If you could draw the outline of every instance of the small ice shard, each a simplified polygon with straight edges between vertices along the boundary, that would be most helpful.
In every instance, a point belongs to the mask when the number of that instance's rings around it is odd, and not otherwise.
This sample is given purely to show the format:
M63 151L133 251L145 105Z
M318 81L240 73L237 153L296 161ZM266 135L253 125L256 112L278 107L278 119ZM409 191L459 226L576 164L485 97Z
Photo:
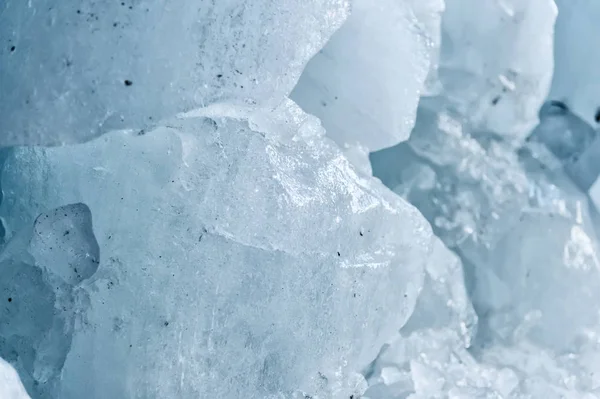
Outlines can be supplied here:
M329 136L342 147L359 145L373 151L391 146L407 139L413 126L417 104L438 49L434 43L439 41L440 14L444 3L440 0L426 1L385 0L375 2L367 0L354 0L350 17L308 64L290 97L306 111L320 118Z
M384 343L392 338L410 317L423 284L424 267L430 255L432 238L429 226L415 209L373 179L361 177L334 144L322 137L314 118L297 116L291 108L286 116L239 117L239 113L175 119L141 136L119 131L78 146L49 148L16 148L6 163L1 180L7 194L0 211L10 231L24 219L67 203L86 203L94 216L94 228L102 256L97 274L80 285L90 300L75 328L72 345L61 375L60 398L111 398L232 397L261 398L290 397L294 392L343 399L360 394L361 378L356 374L374 359ZM287 133L297 120L296 137L262 132L278 126Z
M166 117L220 101L261 106L276 106L292 90L306 63L347 17L348 6L345 0L292 0L283 2L270 0L139 1L135 0L103 2L80 0L66 2L5 0L0 11L0 99L0 147L12 145L52 145L84 141L111 130L128 128L143 129Z
M30 399L30 398L22 384L17 373L12 366L1 358L0 359L0 397L4 399Z

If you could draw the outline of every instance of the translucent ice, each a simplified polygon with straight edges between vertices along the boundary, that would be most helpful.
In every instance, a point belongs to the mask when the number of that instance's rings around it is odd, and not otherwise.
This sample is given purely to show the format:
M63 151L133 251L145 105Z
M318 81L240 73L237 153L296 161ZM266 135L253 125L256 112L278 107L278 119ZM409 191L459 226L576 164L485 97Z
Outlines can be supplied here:
M15 366L33 398L54 398L57 392L57 383L70 346L73 328L75 303L82 299L75 287L95 272L98 264L98 246L92 232L91 216L88 208L82 204L70 204L49 211L38 216L33 224L16 233L7 244L0 257L0 283L4 304L1 310L0 325L0 355Z
M82 141L113 129L128 128L142 129L176 113L222 101L244 104L273 105L281 101L293 87L305 64L345 19L348 9L345 0L238 1L230 0L173 1L168 0L96 2L92 0L60 1L43 0L37 1L5 0L0 9L0 140L0 146L23 144L56 144Z
M560 101L573 115L569 120L576 118L585 123L580 123L576 126L569 124L570 131L575 135L581 136L583 132L597 131L600 120L600 104L598 100L600 73L595 66L597 64L595 52L590 50L587 44L588 40L593 41L600 37L600 28L597 23L597 19L600 12L600 6L598 2L585 0L571 1L557 0L557 4L560 10L556 25L556 37L555 42L556 62L551 91L549 97L554 102ZM581 157L568 169L570 173L590 195L597 207L600 207L600 182L597 178L600 174L600 143L597 138L593 143L582 149Z
M556 7L553 0L414 0L350 1L353 14L344 0L183 2L158 1L105 4L84 0L71 4L7 1L0 12L0 36L9 42L0 52L0 145L23 143L54 144L91 140L81 144L54 148L26 147L0 150L2 197L0 201L0 291L4 305L0 313L0 356L13 366L33 399L142 399L186 397L270 399L596 398L600 391L600 312L599 214L585 193L599 191L600 151L593 98L595 72L586 64L581 37L593 37L598 9L586 0L557 0L560 12L555 36ZM540 110L551 83L553 57L558 61L549 102ZM293 101L324 121L305 114Z
M560 11L556 23L556 37L554 46L556 54L555 69L550 96L550 99L562 101L581 118L594 127L600 120L600 103L597 96L600 91L600 70L596 67L598 60L595 51L591 50L587 44L595 41L600 35L600 26L597 22L598 15L600 15L600 3L593 0L555 0Z
M570 177L583 191L587 192L597 180L600 173L600 164L598 160L600 156L600 135L597 130L571 111L563 102L551 101L543 106L540 113L540 123L533 131L529 137L529 141L540 143L561 163Z
M482 18L472 19L454 2L448 1L444 19L439 75L441 93L421 99L415 128L408 142L371 155L374 175L418 207L431 223L436 234L461 257L465 270L466 289L478 315L477 333L467 350L457 325L426 318L415 328L409 328L420 312L418 307L402 330L406 334L391 344L374 365L374 383L366 393L369 398L409 397L414 398L596 398L599 386L593 377L598 371L600 320L595 307L600 301L600 266L598 262L597 213L582 190L595 172L582 168L593 164L597 131L562 103L547 104L540 114L543 118L525 146L522 139L530 134L549 83L552 51L551 46L552 22L556 9L551 2L486 2L468 5ZM520 65L514 80L500 70L503 65ZM542 26L543 36L524 33ZM498 81L504 88L489 90ZM504 42L493 37L512 38ZM447 291L442 297L451 298Z
M352 5L352 14L321 51L316 54L308 64L291 96L304 110L320 118L330 137L342 146L362 145L372 151L391 146L407 138L414 124L415 111L427 77L438 52L440 13L444 7L442 0L385 0L381 1L353 0Z
M77 309L83 315L75 326L72 344L61 375L60 398L169 398L173 397L262 398L291 397L293 393L339 398L360 394L362 376L355 374L372 361L384 343L392 338L411 315L423 283L423 271L433 245L430 229L415 209L374 181L358 175L336 146L321 137L312 118L301 118L296 135L280 142L266 126L288 129L296 123L293 119L259 116L248 120L213 113L212 117L177 119L142 136L126 132L113 132L83 145L50 149L20 148L7 161L2 178L6 196L0 212L9 230L37 214L68 203L86 203L94 217L94 230L102 256L97 273L80 285L89 298L89 304ZM50 251L37 251L45 257L54 256Z

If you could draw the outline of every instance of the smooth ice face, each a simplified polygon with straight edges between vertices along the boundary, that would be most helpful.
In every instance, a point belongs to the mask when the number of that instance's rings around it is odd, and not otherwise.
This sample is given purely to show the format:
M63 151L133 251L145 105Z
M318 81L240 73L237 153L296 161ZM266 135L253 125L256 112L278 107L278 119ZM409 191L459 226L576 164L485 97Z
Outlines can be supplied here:
M21 382L17 373L11 365L2 359L0 357L0 397L8 399L30 399L25 390Z
M591 125L560 105L555 110L542 109L542 121L524 146L518 147L537 117L548 81L548 52L555 7L549 2L522 2L500 9L508 2L468 2L448 1L443 20L443 36L439 75L442 90L439 95L421 98L415 129L407 143L371 155L374 175L418 207L431 223L435 233L463 259L467 289L479 319L477 332L467 352L456 325L421 316L420 303L436 304L424 287L414 313L401 331L409 334L391 344L374 365L378 373L365 396L371 399L395 397L427 398L438 397L469 398L594 398L598 388L597 381L600 321L594 306L600 299L600 267L598 259L597 214L581 188L590 184L590 176L598 176L593 162L597 153L597 134ZM510 80L500 70L506 66L520 65L521 77ZM481 17L474 19L458 7L459 3ZM525 32L542 28L543 35ZM492 89L497 80L506 88ZM442 315L442 305L434 313ZM415 329L412 321L421 319ZM440 297L452 298L447 292Z
M407 139L413 126L418 102L438 50L440 15L444 2L435 0L431 1L386 0L382 1L354 0L352 4L352 14L344 24L331 38L324 48L316 54L308 64L290 97L306 111L320 118L329 136L342 147L359 145L373 151L394 145Z
M254 1L223 0L179 1L167 0L98 2L90 0L79 0L66 2L5 0L0 11L0 136L0 147L19 144L44 145L79 142L111 130L125 128L142 129L165 117L220 101L267 106L278 104L293 88L305 64L343 22L349 10L345 0L294 0L282 2L268 0Z
M60 398L107 398L233 397L262 398L289 397L294 392L338 399L360 394L352 384L358 372L376 357L382 345L393 337L410 316L423 282L423 269L431 250L431 231L417 211L377 182L360 177L336 147L314 133L281 142L270 140L271 134L252 131L245 120L217 117L175 120L142 136L124 132L108 134L83 145L50 149L18 148L7 161L2 178L6 193L1 212L9 230L28 218L61 204L82 202L88 205L94 217L94 229L102 257L97 273L81 285L89 297L89 305L81 305L81 319L75 326L72 345L62 372Z
M446 0L446 10L443 16L439 77L443 87L443 94L460 113L465 116L477 130L491 131L504 136L522 138L538 123L537 113L549 90L553 67L553 33L557 11L553 0L531 0L491 1L469 0Z

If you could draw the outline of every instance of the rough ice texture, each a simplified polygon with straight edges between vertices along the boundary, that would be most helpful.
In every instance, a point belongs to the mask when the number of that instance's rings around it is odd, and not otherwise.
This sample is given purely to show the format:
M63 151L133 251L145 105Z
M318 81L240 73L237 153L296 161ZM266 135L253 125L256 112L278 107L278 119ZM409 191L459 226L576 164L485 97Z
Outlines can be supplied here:
M596 161L600 156L600 136L595 128L571 111L565 103L552 100L544 104L540 112L540 123L533 131L527 141L541 144L564 168L566 172L571 178L582 190L587 192L597 179L600 172L600 163Z
M0 357L0 397L8 399L30 399L25 390L21 382L17 373L11 365L2 359Z
M229 0L210 1L134 0L103 2L80 0L66 2L5 0L0 8L0 139L0 146L23 144L49 145L82 141L114 129L129 128L143 129L164 117L220 101L275 106L291 91L305 64L345 19L349 8L344 0L239 1Z
M598 351L597 343L600 321L596 312L583 309L600 301L600 265L598 259L597 218L586 197L564 172L562 163L539 156L534 143L515 154L510 146L501 143L485 144L486 140L472 138L458 123L449 124L448 116L422 113L417 123L422 129L414 131L409 143L372 155L374 175L418 207L432 224L434 231L463 258L469 295L479 316L477 334L468 353L456 328L433 325L413 332L408 344L401 340L394 345L420 347L413 356L418 363L401 367L406 384L394 388L388 384L378 387L398 394L407 390L424 398L450 394L465 398L476 397L526 397L581 398L597 389L590 376L598 372L596 364L588 358ZM401 351L393 360L387 360L388 364L404 364L407 356ZM447 130L430 128L436 124L444 126ZM446 119L443 125L436 118ZM417 311L410 318L419 317Z
M373 151L394 145L408 137L414 124L416 106L438 50L436 44L439 40L439 22L443 4L440 0L423 1L387 0L382 1L354 0L352 4L352 14L344 24L331 38L324 48L316 54L308 64L291 96L304 110L319 117L327 131L327 135L342 146L360 145Z
M581 136L581 131L597 131L600 120L600 103L598 96L600 89L600 72L597 67L596 53L590 50L583 38L594 40L600 36L600 27L597 22L600 11L600 5L597 1L580 0L572 1L556 0L560 11L557 19L555 47L556 59L555 72L549 97L552 101L560 101L572 113L578 118L588 124L587 128L576 128L572 123L568 125L573 134ZM595 142L584 149L578 162L574 162L575 170L573 174L578 174L583 187L590 190L590 195L597 207L600 207L600 182L597 178L600 174L600 163L596 162L600 155L600 143L597 132Z
M102 256L96 273L78 286L88 301L76 304L75 311L82 316L76 320L71 347L54 390L45 397L76 398L169 398L174 397L259 398L305 397L303 393L344 399L361 393L363 377L355 373L368 365L411 315L424 280L424 268L433 246L430 229L416 210L375 181L360 177L334 144L303 128L315 126L310 117L297 130L302 134L277 142L264 126L271 126L279 118L254 118L252 130L247 120L215 115L211 118L177 119L142 136L124 132L108 134L83 145L50 149L17 148L5 165L2 180L6 195L0 212L10 232L35 216L63 204L86 203L94 217L94 230ZM36 261L54 254L35 245ZM45 237L58 237L57 232L37 222ZM294 122L284 118L283 129L288 129ZM80 219L67 218L58 228ZM59 268L56 272L64 277L67 269Z

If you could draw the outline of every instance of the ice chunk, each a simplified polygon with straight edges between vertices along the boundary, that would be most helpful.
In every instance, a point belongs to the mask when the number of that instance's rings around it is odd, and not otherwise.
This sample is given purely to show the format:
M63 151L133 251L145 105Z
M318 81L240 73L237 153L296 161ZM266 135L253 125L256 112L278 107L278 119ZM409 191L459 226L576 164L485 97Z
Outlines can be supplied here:
M30 399L25 390L20 380L18 375L11 365L2 359L0 357L0 397L7 399Z
M542 143L562 165L567 173L578 186L584 191L588 191L600 174L600 163L597 159L600 155L600 136L597 130L573 113L569 109L563 102L551 101L542 106L540 124L535 128L530 137L530 141Z
M554 101L563 103L574 115L569 118L569 129L575 132L597 130L600 119L600 103L598 99L600 75L596 66L595 52L590 50L586 44L588 40L600 37L600 28L597 23L597 19L600 14L600 4L594 1L584 0L572 1L556 0L560 12L556 24L555 47L555 71L549 98ZM593 185L597 186L590 190L590 194L596 205L600 206L597 178L600 172L600 164L598 160L600 153L600 143L594 142L586 147L578 161L573 163L572 167L568 168L569 173L580 186L587 190ZM575 117L587 125L583 128L581 122L575 127L572 122Z
M524 138L538 122L538 111L548 91L552 70L552 39L556 8L552 0L485 2L467 0L448 0L442 20L442 40L439 71L440 93L421 98L415 127L409 143L389 152L397 155L386 156L375 154L372 158L375 176L389 175L393 169L382 165L407 156L396 169L398 176L403 169L404 177L385 177L403 181L397 188L409 196L431 222L437 234L451 247L460 246L462 251L471 251L474 256L480 243L493 246L515 219L515 210L527 203L528 182L513 150L513 142ZM420 188L419 179L409 173L425 173L434 178L433 187ZM479 18L470 18L465 9L472 10Z
M56 398L58 380L70 346L73 328L75 303L82 300L82 294L76 290L76 286L95 272L98 262L98 248L92 231L90 210L83 204L71 204L50 211L38 216L32 226L26 227L12 237L0 255L0 291L5 305L0 310L0 354L15 366L27 388L34 398ZM79 302L78 311L84 310ZM81 251L87 251L86 257Z
M511 397L592 398L598 386L590 376L599 371L594 356L599 352L600 320L592 305L600 301L600 269L598 259L597 221L586 197L564 172L560 162L553 168L523 149L518 155L500 142L485 145L457 129L425 129L414 132L408 143L372 155L374 174L421 209L436 231L461 256L465 266L467 287L479 319L478 332L467 354L456 328L449 328L427 314L442 315L444 295L428 293L426 280L415 311L403 329L412 334L392 344L379 360L378 369L391 368L401 374L393 384L386 383L382 377L366 391L369 398L385 398L413 394L417 397ZM418 348L413 355L405 353L407 348ZM420 309L436 309L424 313Z
M518 224L490 251L485 264L481 264L475 269L476 279L481 280L481 284L476 284L473 298L480 312L490 315L486 321L493 333L506 341L524 336L546 348L553 349L558 353L568 349L584 331L595 328L600 321L596 312L590 311L572 312L578 304L591 304L600 302L600 264L597 257L598 249L596 236L587 213L585 198L582 194L574 205L580 206L578 215L552 213L548 215L537 210L522 213ZM489 280L488 273L493 273L494 283L482 283ZM498 295L498 291L503 291L503 295Z
M599 60L594 51L590 49L588 45L600 37L600 26L597 22L600 11L600 3L593 0L556 0L559 12L556 24L556 31L554 47L555 54L555 69L549 98L553 100L562 101L576 114L592 126L597 125L600 120L600 103L597 96L600 91L600 71L596 66Z
M597 132L586 122L556 104L542 109L542 122L526 146L519 149L520 141L534 122L548 82L548 46L554 13L552 2L520 2L498 14L491 9L505 6L508 2L474 2L469 7L483 17L466 21L456 2L448 1L443 20L444 32L439 74L442 93L421 99L415 128L408 142L371 155L374 175L418 207L432 224L434 231L461 257L465 270L467 289L479 319L477 333L467 351L456 329L426 318L415 328L410 328L419 313L419 305L403 329L411 333L393 343L378 360L381 374L365 395L372 399L395 397L428 398L434 397L481 398L511 397L595 398L598 387L593 378L597 365L600 319L592 304L600 302L600 273L595 214L581 188L594 171L583 167L593 165ZM523 63L521 78L509 81L499 70L499 66ZM487 90L499 74L506 94ZM434 305L436 296L427 293L427 279L419 301ZM536 44L544 49L537 60L523 49ZM524 34L536 25L543 27L544 38ZM506 43L491 39L492 35L514 38ZM547 154L540 153L535 140L545 144ZM500 43L492 52L489 43ZM507 99L509 108L499 107ZM525 30L513 31L515 24ZM537 18L548 19L534 23Z
M522 138L537 124L538 109L548 93L553 69L553 42L554 24L557 12L553 0L512 0L504 1L446 0L446 10L443 15L442 26L442 42L439 73L444 95L458 112L468 118L471 125L478 130L495 132L504 136Z
M359 371L373 360L384 343L393 337L411 315L423 283L423 271L433 244L429 227L419 213L379 183L358 174L336 147L317 132L310 134L303 129L315 127L310 117L295 128L299 133L285 142L272 139L278 135L260 133L263 126L275 126L278 120L293 123L293 119L259 117L250 129L247 119L214 114L210 117L177 119L142 136L126 132L114 132L82 145L47 149L17 148L5 165L2 181L6 194L0 213L10 230L30 216L69 203L86 203L94 216L94 229L102 256L97 274L81 284L91 303L75 327L72 346L62 371L61 398L111 398L230 397L261 398L290 397L293 393L345 399L361 393Z
M83 204L72 204L55 209L50 212L40 215L36 220L34 227L33 236L30 246L30 253L35 259L37 264L52 268L52 272L57 275L68 284L75 285L90 277L96 272L99 262L99 249L92 228L92 220L89 208Z
M329 137L342 146L354 146L358 144L373 151L391 146L407 138L414 124L415 111L432 63L438 50L440 15L443 5L443 0L418 1L392 0L377 1L353 0L352 5L352 14L321 51L309 62L291 96L303 109L321 119Z
M430 222L437 235L451 248L460 246L462 251L472 251L469 256L477 255L479 245L494 245L510 228L511 224L517 221L519 216L515 210L525 206L528 200L528 182L525 173L512 149L501 142L493 141L484 145L470 135L468 128L460 123L461 119L444 110L436 111L427 99L423 99L419 108L417 124L410 141L371 155L374 176L380 176L387 185L416 205Z
M282 2L270 0L255 1L223 0L180 1L134 0L103 2L80 0L66 2L5 0L0 11L0 99L0 146L23 144L47 145L82 141L114 129L129 128L143 129L164 117L221 101L241 104L276 105L291 91L306 63L345 19L349 8L344 0L294 0Z
M450 252L440 241L435 241L433 251L426 267L426 278L414 311L407 323L401 330L401 336L385 347L366 373L369 383L369 388L365 394L367 398L374 399L395 398L419 391L417 378L411 374L411 361L428 361L434 363L439 360L440 353L448 355L454 350L464 353L475 334L477 318L466 292L461 263L457 256ZM432 385L436 381L428 380L421 384ZM427 337L424 342L418 342L423 336ZM437 363L446 367L447 363ZM415 366L413 372L417 371Z
M441 242L441 241L435 240L433 250L426 265L426 278L414 311L407 323L401 330L402 336L408 336L414 331L430 329L451 330L455 336L459 338L465 348L469 347L476 332L477 317L475 313L465 287L462 261Z

